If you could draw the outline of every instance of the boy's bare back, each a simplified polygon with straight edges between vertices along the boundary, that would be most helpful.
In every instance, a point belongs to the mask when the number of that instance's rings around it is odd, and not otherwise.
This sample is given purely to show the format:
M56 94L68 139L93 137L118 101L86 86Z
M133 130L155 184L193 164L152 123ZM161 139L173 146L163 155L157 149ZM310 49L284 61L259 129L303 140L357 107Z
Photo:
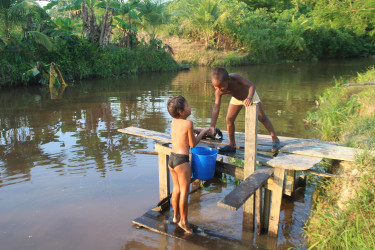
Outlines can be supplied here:
M173 152L177 154L183 154L188 155L189 153L190 147L194 147L189 139L193 136L195 136L193 130L193 125L192 121L181 119L173 119L171 126L172 149L172 153Z

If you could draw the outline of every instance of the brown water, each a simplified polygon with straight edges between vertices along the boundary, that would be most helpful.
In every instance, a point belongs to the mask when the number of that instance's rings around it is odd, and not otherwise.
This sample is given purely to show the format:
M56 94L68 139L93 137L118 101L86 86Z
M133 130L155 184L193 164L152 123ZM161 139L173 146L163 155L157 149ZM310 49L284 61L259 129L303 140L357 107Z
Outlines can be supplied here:
M132 126L169 133L171 118L167 112L166 103L170 96L181 94L186 97L192 108L191 120L199 127L209 126L213 100L213 88L209 82L210 68L194 68L187 72L152 73L124 79L90 80L67 87L58 99L51 99L46 89L34 88L0 89L0 249L203 249L200 246L134 227L131 222L158 203L158 173L156 156L132 154L133 149L153 150L153 140L118 133L117 129ZM229 72L237 72L255 83L264 108L279 135L306 138L310 137L303 123L307 111L313 109L315 99L327 88L333 85L333 77L352 75L372 64L375 60L359 60L248 66L231 68ZM265 236L255 237L250 233L242 233L242 210L234 212L219 207L215 204L234 188L233 184L223 184L215 180L206 188L191 195L189 216L192 223L244 240L250 248L276 248L301 247L304 243L302 228L310 213L312 187L308 187L296 200L283 200L278 240ZM225 130L225 118L229 97L224 97L217 127ZM244 114L241 110L237 123L237 131L244 131ZM266 133L265 127L259 125L260 133Z

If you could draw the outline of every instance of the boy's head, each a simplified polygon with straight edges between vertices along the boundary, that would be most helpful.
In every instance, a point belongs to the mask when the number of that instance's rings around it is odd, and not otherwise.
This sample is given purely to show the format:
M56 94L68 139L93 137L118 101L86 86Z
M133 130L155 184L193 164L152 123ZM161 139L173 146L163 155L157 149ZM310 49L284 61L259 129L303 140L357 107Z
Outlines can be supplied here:
M223 92L224 91L228 88L228 85L229 75L226 69L222 67L217 67L212 71L211 78L212 84L214 85L215 89L217 89Z
M167 104L167 108L170 115L174 118L185 118L189 116L191 111L189 106L187 103L186 99L182 96L175 96L170 98Z

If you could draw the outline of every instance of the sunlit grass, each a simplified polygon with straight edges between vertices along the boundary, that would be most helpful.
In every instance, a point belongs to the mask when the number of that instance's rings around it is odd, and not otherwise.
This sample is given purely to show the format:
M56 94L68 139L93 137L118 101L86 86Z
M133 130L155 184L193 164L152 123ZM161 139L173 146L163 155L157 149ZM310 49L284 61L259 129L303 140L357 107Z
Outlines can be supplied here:
M326 180L322 179L316 190L314 207L305 230L309 245L309 249L374 249L375 243L375 156L370 150L375 150L375 112L371 111L375 104L375 95L374 86L348 87L342 87L343 81L339 81L334 88L327 90L319 100L320 107L316 112L308 114L308 121L315 126L324 140L340 141L350 146L364 149L364 153L358 155L354 164L345 168L345 174L340 178ZM371 67L368 72L360 74L349 82L375 82L375 68Z
M316 203L317 202L305 231L308 238L309 245L309 249L371 249L375 244L375 183L374 179L375 171L375 158L365 154L359 157L356 166L360 170L360 174L353 179L352 177L333 180L325 183L318 188L320 189ZM344 182L350 183L355 190L346 205L346 209L341 209L336 205L337 201L340 197L340 187L342 187Z

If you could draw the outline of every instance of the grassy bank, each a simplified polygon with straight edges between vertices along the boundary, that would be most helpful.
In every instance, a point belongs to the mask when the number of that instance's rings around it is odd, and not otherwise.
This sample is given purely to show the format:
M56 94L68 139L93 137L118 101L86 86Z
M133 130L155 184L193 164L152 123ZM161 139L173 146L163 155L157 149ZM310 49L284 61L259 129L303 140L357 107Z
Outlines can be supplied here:
M179 63L183 65L208 66L232 66L245 65L251 63L247 53L243 51L235 50L213 49L206 49L204 43L195 41L190 41L186 39L173 36L163 36L161 39L173 49L173 58Z
M372 249L375 245L375 155L370 155L369 150L375 150L375 86L354 86L344 87L345 80L338 80L334 88L327 90L319 99L319 106L315 112L309 113L307 121L311 124L324 140L337 141L349 146L365 149L365 153L358 155L355 164L341 164L339 170L343 178L322 179L318 185L314 207L308 223L305 229L310 248L329 249ZM350 79L349 82L375 82L375 68L371 67L366 73L359 73L355 79Z

